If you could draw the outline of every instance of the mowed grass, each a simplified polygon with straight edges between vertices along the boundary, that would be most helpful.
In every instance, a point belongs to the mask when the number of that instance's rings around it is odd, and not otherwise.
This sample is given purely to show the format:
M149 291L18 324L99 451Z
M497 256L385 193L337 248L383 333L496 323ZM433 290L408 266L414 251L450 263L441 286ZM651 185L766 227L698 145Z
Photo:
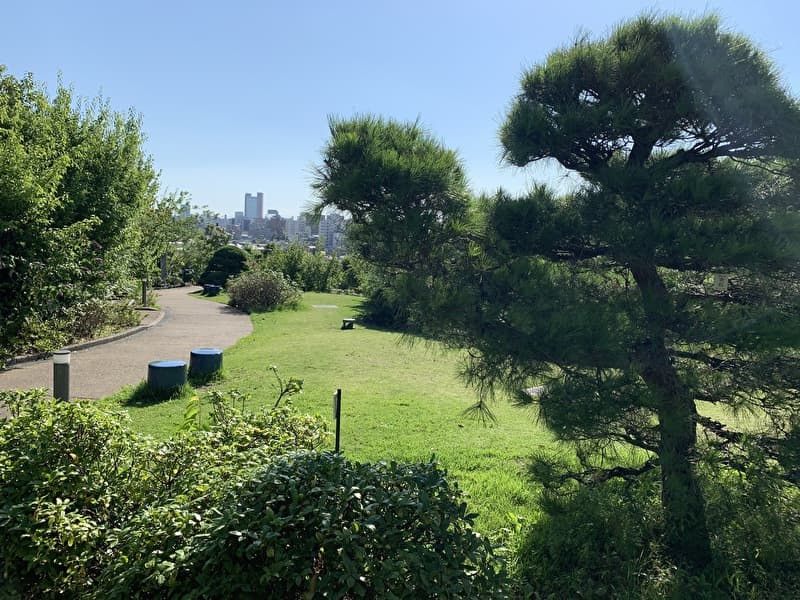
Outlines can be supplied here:
M274 365L283 378L296 377L304 380L304 392L291 401L298 410L323 416L333 433L332 396L337 389L342 389L341 450L348 458L359 461L423 461L435 456L468 494L470 510L478 513L477 525L483 532L496 534L519 518L530 520L536 517L536 488L527 477L526 468L531 455L546 448L554 448L553 437L535 422L535 413L499 400L492 405L497 422L485 424L465 411L475 402L475 394L458 379L461 354L418 340L412 344L397 333L368 328L358 324L351 330L341 330L342 318L353 316L361 299L345 295L305 293L301 309L252 315L254 332L224 352L224 377L210 389L237 390L251 396L244 406L256 411L273 405L277 396L277 384L269 366ZM182 423L186 397L159 403L127 406L134 429L160 437L168 437ZM129 389L113 398L124 401ZM224 301L224 296L209 299Z

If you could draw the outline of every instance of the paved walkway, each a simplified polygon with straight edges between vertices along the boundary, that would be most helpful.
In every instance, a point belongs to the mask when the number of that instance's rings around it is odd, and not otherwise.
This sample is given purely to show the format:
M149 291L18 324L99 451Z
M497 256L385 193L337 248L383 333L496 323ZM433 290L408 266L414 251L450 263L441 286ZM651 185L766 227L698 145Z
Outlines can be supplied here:
M188 363L191 349L203 347L227 348L253 330L249 316L225 305L190 296L189 293L201 288L185 287L158 291L158 301L165 316L150 327L128 337L71 352L70 389L72 398L100 398L112 394L125 385L137 384L147 377L147 364L154 360L184 360ZM53 367L50 358L33 362L17 364L6 371L0 371L0 390L40 387L52 388ZM0 417L4 408L0 406Z

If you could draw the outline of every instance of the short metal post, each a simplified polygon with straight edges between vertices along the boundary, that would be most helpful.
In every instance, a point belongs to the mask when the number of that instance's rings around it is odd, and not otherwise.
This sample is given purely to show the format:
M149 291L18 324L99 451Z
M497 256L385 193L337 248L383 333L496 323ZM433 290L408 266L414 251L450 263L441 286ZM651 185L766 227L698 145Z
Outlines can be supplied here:
M337 391L334 397L334 404L335 436L335 452L338 453L340 452L340 427L341 405L341 389L337 389Z
M142 303L141 301L142 307L147 307L147 279L142 279Z
M71 352L67 350L60 350L53 353L53 397L58 400L65 401L69 401L70 397L70 360Z

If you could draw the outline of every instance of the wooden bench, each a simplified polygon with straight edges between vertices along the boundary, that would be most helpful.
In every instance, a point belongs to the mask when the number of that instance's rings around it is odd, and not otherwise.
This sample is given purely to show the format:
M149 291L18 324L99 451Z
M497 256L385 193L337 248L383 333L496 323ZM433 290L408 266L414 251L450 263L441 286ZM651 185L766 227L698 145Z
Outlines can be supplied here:
M343 330L348 329L353 329L354 327L355 319L353 318L344 318L342 321L342 325L341 329Z

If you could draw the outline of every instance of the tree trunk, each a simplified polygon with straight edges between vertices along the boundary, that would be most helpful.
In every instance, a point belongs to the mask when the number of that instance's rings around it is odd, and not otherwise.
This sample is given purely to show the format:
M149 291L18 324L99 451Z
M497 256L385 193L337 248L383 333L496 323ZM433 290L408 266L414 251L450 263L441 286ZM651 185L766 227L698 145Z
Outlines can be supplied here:
M659 416L661 438L660 451L662 490L662 504L664 515L666 546L672 558L687 567L694 569L705 567L711 560L710 540L706 520L704 499L695 474L692 460L695 446L696 428L693 404L673 398L665 398Z
M659 451L662 479L662 503L665 527L665 541L670 555L677 563L694 570L706 566L711 560L710 540L706 520L704 499L695 474L693 462L696 442L696 406L669 358L666 346L665 335L672 314L669 294L654 265L633 265L631 271L641 292L647 324L647 340L637 353L643 379L659 401L660 446Z

